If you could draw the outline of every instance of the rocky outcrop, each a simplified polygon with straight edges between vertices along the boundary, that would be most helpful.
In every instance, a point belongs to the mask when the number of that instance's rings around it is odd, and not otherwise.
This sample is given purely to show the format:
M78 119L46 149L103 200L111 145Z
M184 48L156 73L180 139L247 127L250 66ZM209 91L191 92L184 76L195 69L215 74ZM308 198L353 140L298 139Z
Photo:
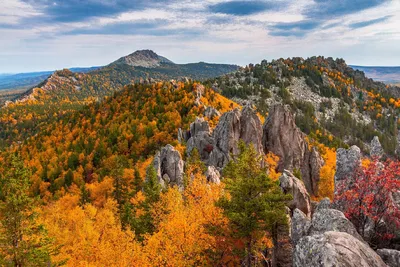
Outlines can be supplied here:
M199 132L194 136L191 137L187 142L186 150L189 156L195 148L196 148L200 155L201 160L205 161L206 162L208 161L210 157L210 153L213 149L214 145L214 140L208 132L204 131L203 132Z
M202 104L201 99L201 98L204 93L205 89L204 85L200 84L197 84L195 88L196 95L195 102L194 102L196 106L200 106Z
M220 172L213 166L208 166L207 170L205 174L206 177L208 182L219 184L220 182Z
M373 251L357 232L353 224L345 217L343 213L337 210L330 209L329 200L323 200L317 206L311 220L302 212L297 209L293 212L292 225L292 242L295 247L293 255L293 266L314 266L318 267L335 266L351 267L360 266L373 266L382 267L386 265L374 250Z
M312 218L310 229L308 234L311 235L321 234L330 231L343 232L347 233L351 235L362 242L364 242L361 236L359 235L354 226L344 215L341 211L333 209L318 209L314 214Z
M219 111L216 109L212 107L208 106L209 107L206 107L204 112L204 116L210 119L213 119L215 117L219 117L221 115Z
M251 105L246 105L242 110L240 121L241 128L240 129L240 138L247 144L253 144L256 150L260 156L263 152L262 143L262 125L260 120L256 112Z
M214 130L213 135L215 142L215 146L223 153L228 156L231 152L234 156L238 154L238 144L240 136L241 127L241 123L240 119L241 115L241 111L237 108L229 112L224 113L221 117L218 124Z
M310 197L303 183L297 178L288 170L284 170L283 174L279 178L281 188L284 194L291 194L294 198L287 204L292 212L296 209L298 209L304 213L308 217L310 217L311 213Z
M190 124L190 136L195 136L200 132L205 132L210 133L210 130L209 123L202 118L197 117L194 122Z
M303 237L297 244L294 251L293 260L293 267L300 267L308 266L319 267L381 267L385 267L387 266L378 255L375 251L371 249L368 245L355 238L347 233L341 232L328 231L322 234Z
M396 250L388 249L379 249L378 248L377 253L382 259L389 267L399 267L400 265L400 251Z
M183 187L183 178L184 162L181 157L179 151L175 150L173 146L167 145L161 149L161 152L157 152L153 161L153 165L156 171L158 179L162 187L165 188L168 186L176 185L181 188Z
M305 236L322 234L329 231L343 232L347 233L351 235L362 242L365 242L362 238L357 232L354 226L344 215L341 211L330 208L329 199L323 200L318 204L316 209L313 214L311 219L303 212L297 209L293 210L292 227L292 233L295 237L294 239L292 236L292 241L295 245L299 239Z
M383 156L384 152L384 151L379 140L379 138L380 137L376 136L372 139L370 146L370 155L372 158L376 158L379 159Z
M219 168L223 168L228 163L232 155L236 156L239 152L238 147L239 140L243 140L247 144L253 144L257 152L261 154L263 153L261 148L262 132L261 122L257 115L256 111L249 105L244 107L242 111L237 108L231 111L225 113L220 117L219 122L213 132L214 145L209 160L208 164Z
M298 242L302 237L307 236L311 225L311 221L301 210L297 209L293 210L293 215L291 219L291 238L292 242L295 246Z
M195 122L191 123L190 128L189 135L190 137L187 142L186 150L189 156L195 147L200 155L201 160L206 161L209 159L210 152L212 151L214 144L214 140L210 134L210 128L208 122L203 119L205 118L196 118Z
M269 115L263 127L263 133L262 144L265 153L271 152L280 157L280 160L277 167L277 171L281 172L285 169L292 171L295 169L301 170L302 180L303 180L308 192L313 195L318 195L319 172L323 164L323 160L316 149L311 149L305 139L306 135L296 126L294 118L288 106L276 105L270 108Z
M346 149L340 148L337 150L336 159L336 166L335 179L334 177L335 183L335 194L337 194L339 189L346 184L351 184L351 178L354 172L361 164L361 153L360 149L356 146L352 146L350 149Z

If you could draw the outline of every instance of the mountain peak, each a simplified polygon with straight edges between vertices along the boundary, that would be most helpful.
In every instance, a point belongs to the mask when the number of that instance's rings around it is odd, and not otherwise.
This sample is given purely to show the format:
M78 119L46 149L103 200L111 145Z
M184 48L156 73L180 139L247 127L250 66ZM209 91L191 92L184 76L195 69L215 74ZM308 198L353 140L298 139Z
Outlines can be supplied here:
M153 51L151 50L138 50L133 53L126 56L122 57L113 63L122 64L126 64L135 67L139 67L152 68L160 66L162 63L173 64L173 62L164 57L160 56Z

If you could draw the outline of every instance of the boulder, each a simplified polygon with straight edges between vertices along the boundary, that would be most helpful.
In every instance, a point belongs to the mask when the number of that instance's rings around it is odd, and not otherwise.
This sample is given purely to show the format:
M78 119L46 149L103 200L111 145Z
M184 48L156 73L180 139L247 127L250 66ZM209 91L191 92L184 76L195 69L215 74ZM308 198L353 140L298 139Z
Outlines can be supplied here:
M349 149L339 148L336 155L336 170L334 179L335 181L335 194L337 194L340 188L347 184L351 184L352 175L361 164L361 151L357 146L353 146Z
M308 235L308 232L311 225L311 222L309 218L303 212L298 209L293 210L293 215L291 219L291 235L292 245L296 245L299 240L303 237Z
M163 188L169 186L176 185L181 188L183 187L183 178L184 162L181 157L180 153L172 146L168 144L164 147L156 155L153 161L153 165L156 170L157 176L160 183Z
M310 149L310 148L306 140L306 135L296 126L294 118L289 106L275 105L270 108L269 115L263 127L263 134L262 143L264 151L266 154L271 151L281 159L278 163L277 171L281 172L285 169L292 171L296 169L300 170L301 175L308 192L312 195L318 195L319 172L323 164L323 160L316 149Z
M314 213L311 222L311 226L309 230L309 235L321 234L330 231L343 232L347 233L351 235L362 242L364 242L363 238L359 235L353 224L347 219L341 211L333 209L328 209L320 208Z
M310 217L311 213L310 197L303 183L297 178L288 170L284 170L283 174L279 178L281 188L284 194L291 194L294 198L287 204L291 211L293 212L296 208L303 212L307 217Z
M379 138L380 137L376 136L372 139L370 146L370 155L372 158L376 158L379 159L383 156L384 152L384 151L379 140Z
M330 198L329 200L329 198L325 198L321 200L316 206L315 211L317 211L323 209L327 209L331 208Z
M371 249L368 245L349 234L342 232L329 231L322 234L307 236L304 237L299 240L294 250L293 259L293 267L304 267L306 266L321 267L386 267L387 266L375 251Z
M389 267L399 267L400 265L400 251L396 250L388 249L379 249L378 248L377 253L382 259Z
M293 212L292 225L292 242L295 247L293 255L293 266L333 266L349 267L352 266L387 266L374 250L373 251L357 232L354 226L344 215L341 211L329 208L331 207L329 199L323 199L317 206L311 220L302 212L297 209Z
M219 184L220 184L220 172L213 166L208 166L207 170L205 174L206 178L207 176L207 181L212 183Z

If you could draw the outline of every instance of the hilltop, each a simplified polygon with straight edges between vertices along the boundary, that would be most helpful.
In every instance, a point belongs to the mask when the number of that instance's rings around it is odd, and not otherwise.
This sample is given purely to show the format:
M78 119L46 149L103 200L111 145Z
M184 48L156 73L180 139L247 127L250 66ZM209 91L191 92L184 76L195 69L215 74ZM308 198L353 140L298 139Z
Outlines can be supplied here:
M369 144L374 136L379 136L385 151L392 155L396 155L399 145L400 137L398 133L399 122L397 121L400 105L400 88L375 81L365 76L364 72L350 68L343 59L338 59L319 57L306 58L308 59L298 58L280 59L269 62L265 60L258 64L251 64L233 73L208 81L209 85L222 94L240 103L250 102L256 105L262 114L267 114L270 107L276 104L290 104L296 116L296 122L303 132L330 146L337 147L357 145L365 151L370 149Z
M198 63L184 64L176 64L164 57L158 55L154 52L150 50L139 50L129 55L122 57L106 66L83 69L76 69L56 71L49 75L49 72L26 74L21 74L12 76L14 85L18 83L18 78L22 79L19 83L24 84L28 78L37 81L41 79L42 82L30 89L20 97L15 98L14 101L21 102L28 100L32 100L37 98L35 92L38 88L44 90L47 98L75 98L81 100L88 97L102 97L115 91L127 84L134 82L146 82L158 80L185 79L204 80L231 72L237 70L239 66L223 64ZM75 92L68 89L76 88ZM48 90L50 87L58 90Z

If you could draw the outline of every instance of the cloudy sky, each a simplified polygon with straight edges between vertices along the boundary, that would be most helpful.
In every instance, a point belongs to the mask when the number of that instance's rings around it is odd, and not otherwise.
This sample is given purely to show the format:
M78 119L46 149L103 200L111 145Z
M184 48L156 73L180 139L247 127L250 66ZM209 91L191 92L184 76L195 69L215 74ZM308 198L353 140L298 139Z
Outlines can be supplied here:
M139 49L151 49L177 63L183 63L203 61L244 65L259 62L263 59L271 59L283 57L320 55L344 58L350 64L400 66L400 0L240 0L50 0L0 0L0 73L9 73L58 69L66 67L93 66L104 65Z

